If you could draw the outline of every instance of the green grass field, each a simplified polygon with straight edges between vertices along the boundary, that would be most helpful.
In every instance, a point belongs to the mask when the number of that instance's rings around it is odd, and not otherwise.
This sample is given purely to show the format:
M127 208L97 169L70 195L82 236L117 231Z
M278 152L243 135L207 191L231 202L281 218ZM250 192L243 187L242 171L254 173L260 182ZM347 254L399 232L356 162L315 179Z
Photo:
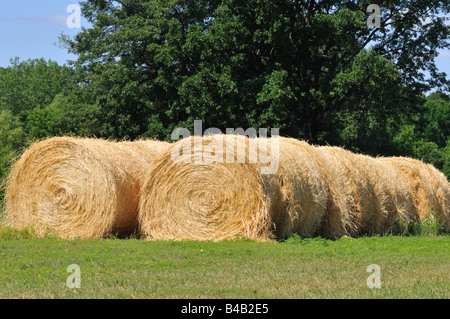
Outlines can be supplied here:
M193 241L171 242L154 242L135 239L65 240L53 238L38 239L27 233L4 229L0 231L0 298L219 298L424 298L450 298L450 236L388 236L352 238L343 238L338 240L314 239L302 239L296 236L285 241L262 243L241 239L218 242L199 242ZM80 270L81 287L69 289L66 282L71 273L67 272L67 267L72 264L78 265ZM373 274L366 269L371 263L380 266L380 288L368 288L366 279Z

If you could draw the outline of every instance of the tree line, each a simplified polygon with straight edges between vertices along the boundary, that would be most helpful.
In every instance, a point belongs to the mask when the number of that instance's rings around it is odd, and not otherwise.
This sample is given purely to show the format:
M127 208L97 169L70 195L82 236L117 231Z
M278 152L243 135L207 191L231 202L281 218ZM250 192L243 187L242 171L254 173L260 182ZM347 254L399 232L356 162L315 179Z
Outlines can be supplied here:
M88 136L129 140L153 137L168 140L175 127L193 128L194 120L203 120L203 127L216 127L223 131L227 128L280 128L281 135L303 139L315 144L329 144L371 155L400 155L418 158L434 165L450 177L450 83L446 74L438 71L435 62L438 50L450 49L450 29L444 17L450 10L448 1L379 1L381 28L367 28L367 6L378 1L222 0L144 0L84 0L81 11L90 25L71 38L62 34L59 40L62 46L78 57L64 66L43 58L23 61L13 57L9 66L0 70L0 177L6 177L10 161L31 141L57 135Z

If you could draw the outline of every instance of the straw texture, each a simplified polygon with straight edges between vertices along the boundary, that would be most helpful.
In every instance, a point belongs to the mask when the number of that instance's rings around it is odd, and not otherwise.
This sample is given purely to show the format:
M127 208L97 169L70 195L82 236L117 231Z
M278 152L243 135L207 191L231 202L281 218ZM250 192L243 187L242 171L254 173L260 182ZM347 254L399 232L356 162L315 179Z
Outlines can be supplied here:
M41 235L49 232L64 238L98 238L113 234L128 234L136 228L137 213L142 176L149 170L153 159L169 145L165 143L153 140L133 142L112 142L99 139L87 139L63 137L55 137L32 145L15 164L6 186L6 221L13 227L21 229L31 226Z
M383 162L377 160L376 158L360 154L356 154L338 147L323 146L315 148L329 186L330 200L326 217L323 222L321 235L326 237L357 236L361 234L386 233L394 229L396 223L400 221L417 220L418 217L413 205L407 182L400 178L395 169Z
M184 139L176 143L157 160L142 189L139 217L139 222L142 234L150 239L177 239L218 240L233 237L238 234L253 239L263 241L288 236L295 232L305 236L312 236L318 232L328 199L326 185L319 169L309 154L312 147L306 143L287 138L271 139L249 139L243 136L232 136L215 135L198 139L198 149L203 150L203 157L195 162L195 138ZM172 155L183 149L188 151L175 162ZM277 167L270 174L263 174L262 170L272 165ZM204 150L215 148L213 156L218 162L213 162L210 152ZM239 154L246 154L240 158Z
M338 147L323 146L319 147L292 138L251 139L241 136L233 136L231 144L223 134L206 137L188 138L176 143L159 158L147 177L141 192L139 219L141 233L148 239L175 239L218 240L233 237L237 234L257 240L270 240L276 238L285 238L295 233L305 237L321 236L326 237L357 236L362 234L387 233L393 230L398 222L417 221L424 214L419 206L423 205L424 198L418 198L412 190L415 186L388 160L353 153ZM428 200L444 219L448 217L448 184L437 170L422 163L423 179L427 178L426 185L420 186L426 190L436 189L432 195L428 195ZM276 170L268 174L263 174L261 169L270 165L263 155L277 161ZM245 149L245 155L240 161L235 151ZM233 152L232 161L226 162L230 148ZM173 154L184 154L175 160Z
M269 218L270 196L265 187L256 165L249 163L249 153L242 153L244 157L239 160L237 150L248 149L248 138L237 136L227 143L225 136L217 135L206 137L193 137L184 139L174 144L156 160L153 168L149 173L141 191L141 199L139 213L139 222L141 234L150 239L172 239L219 240L239 235L259 240L266 240L270 239Z
M432 218L435 213L446 230L450 228L450 184L442 172L441 172L431 165L415 159L403 157L389 157L387 158L380 158L379 160L390 165L396 170L398 174L408 185L408 189L413 207L419 219L424 220Z
M172 144L151 140L128 142L115 142L98 139L57 137L33 144L14 165L7 184L5 212L7 223L18 229L32 227L41 235L50 232L64 238L99 238L111 235L126 235L136 231L147 239L168 239L219 240L241 236L260 241L286 238L295 233L305 237L321 236L329 238L391 232L398 222L426 220L437 214L441 223L448 230L450 226L450 184L444 175L432 166L417 160L401 157L373 157L354 153L338 147L316 146L291 138L249 138L238 135L211 135L203 137L189 137Z

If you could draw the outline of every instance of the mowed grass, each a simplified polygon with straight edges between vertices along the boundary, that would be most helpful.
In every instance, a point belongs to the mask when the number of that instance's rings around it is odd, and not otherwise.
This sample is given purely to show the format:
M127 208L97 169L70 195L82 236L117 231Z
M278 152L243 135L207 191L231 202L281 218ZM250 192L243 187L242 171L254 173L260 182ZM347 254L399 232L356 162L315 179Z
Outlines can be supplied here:
M136 239L66 240L52 238L37 239L28 233L4 229L0 233L0 298L219 298L430 298L450 298L450 236L399 236L344 238L338 240L314 239L302 239L296 236L282 242L271 242L263 243L242 239L218 242L174 241L147 241ZM367 278L373 273L367 272L367 267L372 264L380 265L381 288L368 289ZM81 287L69 289L66 282L71 273L67 273L67 267L73 264L80 266Z

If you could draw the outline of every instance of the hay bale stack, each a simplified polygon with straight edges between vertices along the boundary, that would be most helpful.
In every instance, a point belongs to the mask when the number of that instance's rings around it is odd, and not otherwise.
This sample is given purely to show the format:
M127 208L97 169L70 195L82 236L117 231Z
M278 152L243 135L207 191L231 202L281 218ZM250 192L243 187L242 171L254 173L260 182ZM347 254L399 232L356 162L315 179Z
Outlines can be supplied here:
M354 154L341 148L335 147L323 146L314 148L316 155L316 159L320 166L324 175L329 191L329 200L327 204L327 212L324 218L321 226L320 235L326 237L340 237L345 235L352 236L356 234L359 230L359 225L357 223L358 215L360 215L362 207L367 210L372 208L372 194L360 190L367 190L366 181L363 177L363 173L360 167L356 166L354 162Z
M355 156L355 165L359 167L363 173L363 177L366 181L367 188L362 191L372 195L372 204L369 204L367 208L363 206L357 222L362 232L375 233L383 234L392 231L398 222L410 221L418 219L417 215L412 204L412 199L408 191L408 185L398 174L394 169L385 163L378 161L375 157L357 154ZM367 200L370 201L370 196Z
M19 229L33 227L39 235L49 232L64 238L99 238L111 234L129 234L136 228L139 191L143 174L149 170L154 157L168 147L167 143L152 140L135 142L111 142L99 139L89 139L62 137L55 137L32 145L15 164L6 186L6 219L8 224Z
M373 157L355 154L338 147L316 147L295 139L279 137L276 144L272 144L274 139L251 139L241 136L232 136L233 142L227 143L228 136L217 135L196 139L192 137L178 142L165 151L156 162L149 174L142 189L139 213L139 222L142 235L150 239L172 239L217 240L233 237L237 234L257 240L268 240L287 237L294 233L307 237L320 235L326 237L357 236L363 233L385 233L393 230L398 221L416 221L418 217L409 188L409 183L390 165ZM256 161L252 161L252 155L262 153L269 157L273 154L278 153L277 169L273 173L263 174L261 169L268 165L259 155ZM239 160L236 150L243 148L245 155ZM227 155L233 149L230 163ZM172 154L178 154L175 161ZM200 151L195 155L195 149Z
M356 223L356 216L360 211L360 203L362 200L358 187L364 187L357 183L363 182L360 177L361 173L358 167L354 165L352 158L353 154L343 149L336 147L323 146L314 148L317 163L319 163L329 190L329 197L327 205L327 212L322 222L320 235L326 237L338 237L346 235L352 236L357 232L358 226Z
M285 238L294 233L296 233L304 237L312 237L320 234L321 226L326 215L327 211L327 205L330 200L330 191L329 186L326 181L326 175L315 151L315 147L305 142L290 138L279 137L279 169L273 174L262 175L267 184L277 186L282 197L275 197L272 206L270 214L273 225L274 233L277 238Z
M414 220L416 216L408 190L408 185L400 178L395 170L385 163L379 162L373 157L354 153L338 147L323 146L315 148L328 183L330 191L330 200L327 213L322 226L321 235L325 237L339 237L344 235L355 236L365 233L386 233L393 229L398 221Z
M278 139L279 154L271 142L276 139L249 139L243 136L234 136L214 135L198 139L197 149L194 137L178 141L157 160L142 189L139 217L139 222L142 234L151 239L179 239L218 240L233 237L238 234L252 239L264 241L279 237L287 237L295 231L305 236L312 236L317 232L328 200L326 186L318 168L306 149L311 148L307 143L282 138ZM272 164L258 156L256 161L254 155L274 156L273 160L278 162L274 173L262 174L262 170ZM196 161L195 149L203 151L203 156ZM179 154L180 149L185 151L175 162L171 154ZM242 158L237 154L245 154Z
M436 213L440 221L446 229L450 229L450 185L444 174L431 165L415 159L403 157L391 157L389 158L379 158L379 161L386 163L395 169L400 176L408 183L408 190L415 210L419 219L424 220L432 218Z
M237 234L260 240L266 240L270 237L268 213L271 201L256 166L249 163L249 152L244 153L243 159L238 159L238 150L248 149L248 138L236 136L231 143L227 143L223 135L186 138L174 144L157 159L153 168L149 173L141 191L141 199L139 211L139 224L142 235L152 239L176 239L213 240L229 238Z

